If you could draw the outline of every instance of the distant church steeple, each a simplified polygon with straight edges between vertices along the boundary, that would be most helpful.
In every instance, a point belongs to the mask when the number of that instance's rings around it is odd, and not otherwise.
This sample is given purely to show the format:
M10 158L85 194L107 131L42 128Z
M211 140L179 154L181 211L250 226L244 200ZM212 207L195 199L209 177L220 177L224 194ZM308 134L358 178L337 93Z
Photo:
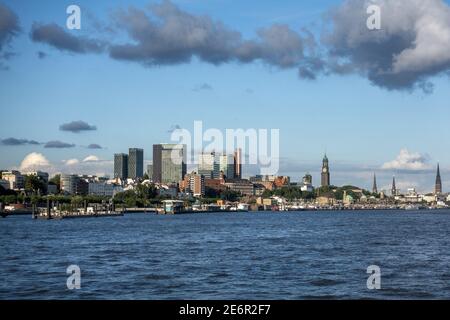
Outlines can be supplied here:
M440 167L438 162L437 168L437 172L435 186L435 194L438 195L442 193L442 183L440 173Z
M323 161L321 177L321 185L322 187L326 187L330 186L330 174L329 165L329 161L326 154L324 155Z
M397 191L396 184L395 176L394 175L393 179L391 192L392 196L396 196L397 195Z
M374 194L378 194L377 182L376 175L375 173L373 179L373 184L372 193Z

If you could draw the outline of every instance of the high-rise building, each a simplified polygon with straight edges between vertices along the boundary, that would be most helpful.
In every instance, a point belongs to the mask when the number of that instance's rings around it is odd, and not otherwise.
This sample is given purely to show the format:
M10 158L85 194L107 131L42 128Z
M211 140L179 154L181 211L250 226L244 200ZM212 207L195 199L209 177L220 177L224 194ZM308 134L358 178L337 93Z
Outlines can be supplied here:
M123 180L128 178L128 156L129 155L121 153L123 154L115 154L114 157L114 178L118 180L118 178Z
M234 157L235 156L231 155L224 154L220 156L220 172L223 172L224 176L229 179L234 179L235 173L235 168Z
M323 162L321 176L321 185L322 187L326 187L330 186L330 174L329 165L329 161L326 154L325 155L323 159Z
M128 163L128 177L132 179L141 178L144 176L144 153L143 149L134 148L130 148L129 150Z
M190 175L189 180L189 188L194 197L200 197L205 195L205 178L204 176L199 174L194 173Z
M220 178L220 166L219 159L215 152L211 152L213 153L202 153L199 155L198 162L198 174L202 175L207 179L216 179Z
M374 174L373 181L372 193L374 194L378 194L377 182L376 175L377 174Z
M442 194L442 184L440 172L440 168L439 163L437 167L437 172L435 184L435 194L437 195Z
M239 148L235 151L234 156L234 178L237 179L242 179L242 149Z
M186 164L186 145L176 144L155 144L153 147L153 178L154 182L166 184L178 184L185 176L187 167Z
M396 180L394 175L392 183L391 194L392 196L396 196L398 192L398 191L396 187Z

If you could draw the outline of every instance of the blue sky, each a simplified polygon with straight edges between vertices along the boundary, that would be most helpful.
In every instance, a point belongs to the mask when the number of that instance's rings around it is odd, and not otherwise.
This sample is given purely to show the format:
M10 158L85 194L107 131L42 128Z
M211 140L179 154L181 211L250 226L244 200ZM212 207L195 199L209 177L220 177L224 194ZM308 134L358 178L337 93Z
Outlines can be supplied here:
M85 158L91 154L102 160L112 160L114 153L127 151L129 147L145 148L145 158L150 161L152 143L169 142L169 129L175 125L191 129L195 120L202 120L206 128L279 128L281 132L281 155L284 160L280 174L289 174L297 181L306 171L313 172L317 183L322 156L326 149L330 159L335 184L350 183L369 188L373 171L378 173L380 186L388 186L394 173L406 186L410 184L422 190L432 191L435 166L439 160L444 176L450 166L450 156L446 143L449 137L450 97L448 77L437 74L427 78L435 85L432 94L418 90L389 90L373 84L365 77L356 73L345 75L319 74L315 80L300 79L295 68L282 69L261 61L242 63L233 61L216 66L195 57L188 63L147 67L134 62L111 59L107 54L78 54L60 50L47 44L30 40L30 31L34 22L53 23L65 27L67 5L78 4L82 10L82 30L67 31L74 36L112 38L120 42L127 41L127 35L103 33L92 27L88 14L106 22L111 11L131 5L140 8L159 1L117 1L20 1L0 1L18 15L21 31L7 46L16 54L5 62L9 69L0 71L0 104L3 120L0 129L0 139L12 138L31 139L39 142L60 141L77 145L73 148L53 149L40 145L0 146L0 168L19 167L22 160L32 152L41 153L62 172L76 169L63 167L64 160ZM245 39L255 37L256 30L278 23L287 25L295 31L306 26L318 39L324 23L322 16L334 6L339 6L343 1L280 1L185 1L172 1L180 9L194 15L204 15L223 22L228 28L239 31ZM394 160L405 147L411 153L418 153L425 164L418 170L397 166L391 170L384 164ZM76 133L59 130L59 125L80 120L96 126L97 130ZM84 169L111 174L112 165L105 161L102 166ZM93 143L101 145L104 149L94 150L85 147ZM209 90L195 90L205 84L209 86ZM38 52L46 53L44 60L38 57Z

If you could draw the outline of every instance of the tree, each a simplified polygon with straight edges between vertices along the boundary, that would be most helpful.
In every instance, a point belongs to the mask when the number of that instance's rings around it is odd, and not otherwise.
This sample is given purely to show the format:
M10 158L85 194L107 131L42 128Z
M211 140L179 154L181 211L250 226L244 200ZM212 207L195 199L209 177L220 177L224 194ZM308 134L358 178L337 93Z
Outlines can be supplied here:
M57 189L58 193L60 192L61 176L62 175L58 174L56 175L49 180L49 182L57 186Z
M25 176L25 190L34 194L41 194L46 192L46 190L45 183L38 176L32 175L29 175Z

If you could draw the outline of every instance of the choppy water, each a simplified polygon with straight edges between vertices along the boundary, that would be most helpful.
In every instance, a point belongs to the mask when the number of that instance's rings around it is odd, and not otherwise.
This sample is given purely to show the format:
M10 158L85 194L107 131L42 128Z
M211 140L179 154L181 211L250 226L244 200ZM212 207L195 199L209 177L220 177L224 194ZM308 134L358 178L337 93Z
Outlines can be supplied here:
M341 212L210 214L163 216L136 214L123 217L53 221L34 221L28 216L0 218L0 299L282 299L345 298L418 299L450 299L450 211L420 212ZM73 264L79 265L82 273L82 290L70 292L66 286L66 268ZM367 277L366 270L369 265L379 265L382 270L382 291L369 291L366 285Z

